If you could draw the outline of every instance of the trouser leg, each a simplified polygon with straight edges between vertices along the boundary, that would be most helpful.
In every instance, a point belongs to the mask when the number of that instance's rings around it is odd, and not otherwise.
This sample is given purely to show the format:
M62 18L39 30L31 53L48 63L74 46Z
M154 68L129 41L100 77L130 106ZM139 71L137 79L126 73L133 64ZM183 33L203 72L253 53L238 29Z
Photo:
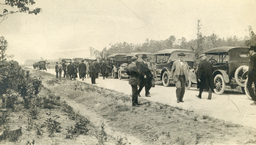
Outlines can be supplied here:
M248 80L247 84L247 88L249 92L250 97L251 95L252 100L256 101L255 90L252 89L252 84L253 82L255 86L256 84L256 82L253 78L249 77Z
M199 90L199 94L198 97L201 98L202 96L203 91L203 87L200 86Z
M131 85L132 89L132 105L134 105L138 104L138 94L137 85Z
M139 85L139 88L137 94L138 92L138 96L139 95L144 86L145 85Z
M185 76L183 76L180 78L181 84L181 88L180 97L180 101L183 101L183 99L185 92Z
M58 72L56 72L56 78L58 78Z
M209 88L208 92L209 90L208 95L208 99L210 100L212 97L212 88Z
M176 94L177 102L181 101L180 100L181 88L176 88Z

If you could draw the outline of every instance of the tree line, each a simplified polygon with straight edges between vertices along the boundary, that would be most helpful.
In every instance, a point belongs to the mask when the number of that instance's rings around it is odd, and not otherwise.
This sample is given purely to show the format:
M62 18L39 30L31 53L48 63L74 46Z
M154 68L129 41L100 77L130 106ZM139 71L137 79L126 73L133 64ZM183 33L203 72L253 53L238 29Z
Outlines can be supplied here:
M252 45L256 45L256 35L253 30L251 26L249 26L249 35L244 37L245 38L238 38L237 36L233 36L225 38L221 38L217 35L213 33L209 36L201 36L196 39L194 39L187 41L185 37L180 38L182 39L177 39L176 37L172 35L168 38L164 40L152 40L146 39L144 43L140 44L136 44L124 42L118 42L114 44L111 44L109 48L106 47L101 51L96 50L92 48L89 50L93 51L95 56L100 58L105 59L110 55L116 53L121 53L142 52L147 52L154 53L160 50L167 49L188 49L192 50L196 53L196 57L197 57L202 53L207 50L217 47L224 46L234 46L249 47ZM197 44L200 43L200 45ZM197 47L200 46L199 48Z

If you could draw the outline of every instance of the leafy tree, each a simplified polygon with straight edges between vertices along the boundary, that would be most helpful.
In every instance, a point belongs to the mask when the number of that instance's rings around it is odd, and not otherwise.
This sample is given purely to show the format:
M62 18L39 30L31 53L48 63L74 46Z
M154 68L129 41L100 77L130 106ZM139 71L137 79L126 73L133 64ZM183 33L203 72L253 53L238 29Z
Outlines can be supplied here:
M249 39L246 40L245 43L246 46L252 46L252 45L256 46L256 35L252 29L251 25L250 27L249 25Z
M3 4L3 2L0 2L0 5L4 5L7 7L2 10L2 14L0 14L0 16L2 19L0 22L1 22L7 18L7 15L17 13L21 13L21 12L30 14L34 14L36 15L42 11L42 9L40 8L31 9L28 7L35 4L35 1L33 0L5 0ZM18 10L7 10L11 8L15 8Z
M0 61L5 61L6 60L6 56L5 52L7 49L8 44L7 40L5 40L4 36L1 36L0 39Z

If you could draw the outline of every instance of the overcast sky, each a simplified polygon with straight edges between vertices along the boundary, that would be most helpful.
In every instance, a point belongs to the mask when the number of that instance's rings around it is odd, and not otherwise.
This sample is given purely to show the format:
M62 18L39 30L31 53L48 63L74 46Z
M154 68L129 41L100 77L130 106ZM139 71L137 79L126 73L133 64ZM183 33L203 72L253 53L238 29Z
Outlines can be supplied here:
M0 35L5 37L9 43L7 54L14 54L14 58L22 63L27 59L38 59L41 57L45 59L59 58L63 52L67 53L73 50L88 49L88 53L85 52L77 54L78 58L82 56L87 57L89 54L89 47L93 47L98 50L102 50L104 47L108 47L116 42L143 43L146 39L163 40L174 34L177 40L184 36L188 41L192 39L196 39L197 27L197 19L201 20L202 27L201 31L203 35L210 35L214 33L220 37L236 36L242 38L248 35L248 26L252 26L253 30L256 31L256 18L255 14L256 6L256 0L36 0L36 5L33 7L39 7L44 10L37 15L19 14L9 15L7 19L0 23Z

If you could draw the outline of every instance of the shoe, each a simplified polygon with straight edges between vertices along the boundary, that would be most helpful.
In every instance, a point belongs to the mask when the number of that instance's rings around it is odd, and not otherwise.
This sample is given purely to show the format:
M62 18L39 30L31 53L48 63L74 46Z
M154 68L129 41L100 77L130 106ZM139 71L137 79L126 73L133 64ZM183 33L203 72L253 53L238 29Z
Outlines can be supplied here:
M182 100L178 101L181 102L185 102Z
M148 95L144 95L147 97L151 97L151 95L149 93Z
M177 104L178 103L181 101L177 100Z
M139 105L135 104L131 105L134 107L139 107Z
M208 98L208 100L211 100L211 98Z
M256 105L256 101L255 101L249 105L254 105L255 106Z
M197 95L195 96L200 99L201 99L201 96Z
M137 106L138 104L138 106L143 104L136 103Z

